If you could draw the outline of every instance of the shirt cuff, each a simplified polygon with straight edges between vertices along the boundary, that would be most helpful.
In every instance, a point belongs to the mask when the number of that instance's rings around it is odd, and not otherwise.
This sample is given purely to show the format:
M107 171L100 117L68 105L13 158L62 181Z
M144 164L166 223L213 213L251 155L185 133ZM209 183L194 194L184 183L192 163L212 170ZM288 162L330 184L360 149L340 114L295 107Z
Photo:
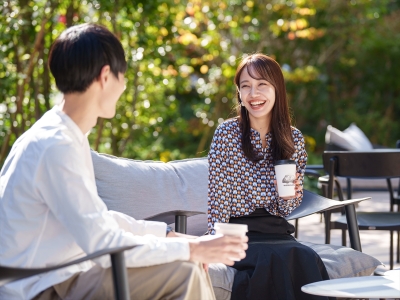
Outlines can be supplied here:
M166 234L167 224L163 222L151 221L144 221L145 229L144 227L145 234L150 234L154 235L158 237L166 237Z
M126 263L127 267L144 267L168 263L175 261L188 261L190 258L190 248L188 240L184 238L158 238L151 235L147 235L141 238L143 244L136 247L125 252Z
M166 238L166 245L168 249L167 254L167 261L170 262L179 260L182 261L188 261L190 258L190 249L189 242L184 238Z

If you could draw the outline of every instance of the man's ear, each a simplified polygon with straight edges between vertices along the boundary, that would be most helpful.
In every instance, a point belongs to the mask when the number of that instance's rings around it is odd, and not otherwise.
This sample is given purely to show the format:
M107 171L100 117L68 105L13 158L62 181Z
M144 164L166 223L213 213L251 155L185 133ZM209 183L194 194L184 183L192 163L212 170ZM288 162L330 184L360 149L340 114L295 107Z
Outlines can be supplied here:
M111 70L109 65L104 65L106 66L103 66L98 77L98 81L103 88L108 81L111 74Z

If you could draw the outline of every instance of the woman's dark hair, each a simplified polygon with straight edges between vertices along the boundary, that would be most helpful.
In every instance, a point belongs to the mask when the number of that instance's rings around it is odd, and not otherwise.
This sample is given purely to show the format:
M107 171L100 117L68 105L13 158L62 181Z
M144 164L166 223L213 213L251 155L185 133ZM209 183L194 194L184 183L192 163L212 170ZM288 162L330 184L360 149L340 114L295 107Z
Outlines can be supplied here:
M253 54L244 58L240 63L236 71L234 81L237 88L237 97L238 103L237 112L242 134L242 148L247 158L252 161L257 161L261 159L254 150L251 141L250 121L247 110L241 103L239 89L240 91L240 77L245 67L251 77L258 80L262 79L266 80L274 86L275 90L275 103L272 109L272 115L270 127L272 138L271 146L272 148L272 156L274 160L289 159L295 151L291 128L291 124L288 105L286 95L286 91L284 79L281 69L278 63L270 57L263 54Z
M118 78L118 73L125 73L127 66L124 51L120 42L117 37L106 28L100 25L88 23L71 27L64 31L56 40L53 44L50 50L48 65L55 79L56 83L58 89L65 94L76 92L84 92L90 85L100 74L101 70L105 65L109 65L112 73Z

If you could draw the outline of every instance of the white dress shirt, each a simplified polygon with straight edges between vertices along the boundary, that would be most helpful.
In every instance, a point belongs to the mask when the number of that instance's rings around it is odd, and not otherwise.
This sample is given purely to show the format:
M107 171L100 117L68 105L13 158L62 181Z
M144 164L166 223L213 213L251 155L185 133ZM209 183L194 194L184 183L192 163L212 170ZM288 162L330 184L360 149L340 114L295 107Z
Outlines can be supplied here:
M167 224L160 222L138 221L126 215L108 210L105 204L98 196L88 141L77 125L56 106L49 111L15 142L0 174L0 265L7 266L32 268L45 267L65 263L99 250L127 245L141 245L125 252L126 263L127 267L138 267L154 265L180 260L188 260L190 256L189 245L185 239L173 238L165 238ZM0 288L0 299L29 299L51 286L65 281L75 273L88 270L93 266L93 262L85 262L80 264L13 282ZM105 268L110 266L109 255L95 261Z

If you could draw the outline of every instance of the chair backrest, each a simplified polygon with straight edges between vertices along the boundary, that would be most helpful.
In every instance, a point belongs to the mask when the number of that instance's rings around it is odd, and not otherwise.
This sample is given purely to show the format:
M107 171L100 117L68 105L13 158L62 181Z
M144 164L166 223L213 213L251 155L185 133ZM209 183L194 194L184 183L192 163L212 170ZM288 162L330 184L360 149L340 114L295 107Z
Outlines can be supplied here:
M393 178L400 177L400 149L374 149L376 150L364 151L325 151L323 155L323 161L324 169L329 173L333 171L333 174L340 177L373 179L380 178ZM334 161L334 170L330 170L332 162L330 161Z

